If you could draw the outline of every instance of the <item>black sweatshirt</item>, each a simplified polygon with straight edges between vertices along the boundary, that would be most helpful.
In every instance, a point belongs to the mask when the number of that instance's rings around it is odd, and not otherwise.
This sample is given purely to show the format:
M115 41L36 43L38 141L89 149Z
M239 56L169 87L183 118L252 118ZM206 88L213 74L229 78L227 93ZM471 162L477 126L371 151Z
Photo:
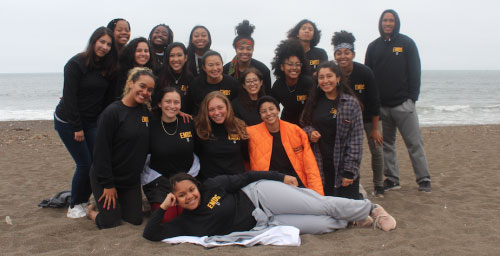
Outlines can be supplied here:
M102 113L99 119L98 128L94 150L93 161L90 173L105 188L110 188L114 187L123 188L133 188L140 185L140 177L149 149L149 112L146 106L141 104L135 107L130 107L126 106L120 101L115 101L106 108Z
M312 75L316 70L320 63L321 63L328 60L328 57L326 52L324 49L315 47L311 47L309 51L305 53L306 60L306 64L310 65L309 66L309 74Z
M258 124L262 122L262 120L259 113L257 109L257 101L250 101L251 106L250 110L243 102L242 103L240 98L236 98L231 102L236 117L240 118L241 119L245 122L247 126L250 126Z
M153 105L162 100L159 99L160 95L160 91L165 87L174 87L181 91L181 110L182 112L190 114L191 109L190 108L190 98L188 95L188 90L194 78L191 74L185 75L177 75L169 68L167 72L170 74L161 74L168 77L165 79L165 83L158 86L155 86L152 98Z
M363 105L363 118L364 122L371 123L373 117L379 115L380 103L379 94L373 73L370 68L365 65L355 62L353 62L353 69L351 73L348 78L348 82L351 88L355 93L357 97Z
M234 134L229 135L224 125L211 122L211 126L214 137L207 140L200 139L195 132L195 151L200 159L200 173L197 177L201 180L214 177L218 175L236 174L244 172L244 159L248 158L245 154L248 154L248 141L241 139L238 135Z
M273 138L272 147L272 152L270 162L269 171L276 171L286 175L292 176L297 178L300 187L305 187L302 181L296 172L287 155L282 142L281 138L281 134L279 131L275 133L271 133Z
M151 168L168 178L179 172L183 172L187 173L191 167L193 162L194 143L192 122L190 123L184 123L182 117L178 116L178 122L176 121L169 123L162 122L158 114L152 117L150 125L150 152L151 156L150 163ZM164 130L165 129L170 134L167 134Z
M248 197L241 189L245 186L255 181L266 179L280 181L284 181L284 175L276 172L269 172L252 171L234 175L224 175L206 180L200 187L200 204L196 209L191 211L184 209L181 215L169 222L165 223L161 223L165 210L158 208L152 215L145 228L143 235L146 239L153 241L161 241L164 239L179 236L202 236L223 235L238 231L247 231L255 227L256 221L252 214L255 207Z
M213 91L219 91L223 94L228 97L230 101L238 96L240 86L237 80L230 76L223 74L223 78L220 83L215 84L211 84L207 82L206 75L202 75L195 78L192 83L188 89L188 95L190 103L187 104L191 105L186 107L191 109L190 112L195 116L199 111L200 105L204 98L207 94Z
M71 124L75 132L82 130L82 119L93 122L97 121L99 115L102 111L106 100L105 96L109 87L109 81L101 75L101 70L94 70L90 71L85 67L83 58L77 54L67 62L64 68L64 79L63 96L56 108L55 113L58 118Z
M313 81L311 77L307 75L299 76L299 82L294 86L288 86L286 83L284 78L276 80L271 91L271 95L280 103L283 105L283 110L280 119L294 124L299 125L299 121L309 93L310 88L313 86Z
M396 23L395 28L389 40L385 40L380 21L379 26L379 31L381 36L368 45L364 63L373 70L378 88L380 93L380 101L382 106L395 107L410 99L416 103L420 92L421 76L421 65L418 50L413 40L407 36L399 33L400 22L397 13L392 12L396 18Z
M269 95L271 92L271 76L269 68L263 63L259 61L252 58L251 57L250 66L255 68L261 72L263 76L263 86L266 94ZM224 74L229 74L229 69L231 62L224 64L223 71ZM242 74L240 71L240 75L239 73L238 75L240 78Z

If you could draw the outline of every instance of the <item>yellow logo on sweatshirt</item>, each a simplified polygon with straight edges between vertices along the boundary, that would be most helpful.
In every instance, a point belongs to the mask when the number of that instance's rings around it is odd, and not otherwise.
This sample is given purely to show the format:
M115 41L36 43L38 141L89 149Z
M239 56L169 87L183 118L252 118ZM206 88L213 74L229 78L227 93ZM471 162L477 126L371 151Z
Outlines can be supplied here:
M311 66L315 65L319 65L320 64L320 60L319 59L317 60L310 60L309 63Z
M228 136L228 140L230 140L235 141L240 140L240 136L237 134L229 134Z
M148 123L149 121L149 117L147 116L142 116L142 122L144 123Z
M221 89L220 91L223 95L228 96L232 95L231 94L231 90L223 90Z
M305 101L307 99L307 95L297 95L297 101Z
M221 204L217 201L219 201L221 197L216 194L210 199L210 200L208 204L206 205L211 209L213 209L215 205L219 205Z
M355 84L355 86L354 86L356 91L360 90L364 90L365 88L365 84Z
M184 92L186 92L187 91L189 86L187 85L181 85L180 90Z
M188 132L180 132L179 135L180 133L180 138L182 139L187 138L191 138L192 136L192 135L191 131L186 131Z
M393 47L393 52L398 53L402 53L403 51L403 47Z

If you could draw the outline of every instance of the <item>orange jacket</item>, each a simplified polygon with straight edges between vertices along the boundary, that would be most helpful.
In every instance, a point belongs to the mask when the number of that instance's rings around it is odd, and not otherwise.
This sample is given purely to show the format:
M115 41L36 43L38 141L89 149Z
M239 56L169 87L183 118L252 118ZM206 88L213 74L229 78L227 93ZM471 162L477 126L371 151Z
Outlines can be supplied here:
M306 133L297 125L280 120L280 131L282 143L287 155L299 178L306 187L313 190L324 196L322 181L319 170ZM250 170L265 171L269 170L272 150L273 137L269 132L264 122L253 126L247 127L250 161Z

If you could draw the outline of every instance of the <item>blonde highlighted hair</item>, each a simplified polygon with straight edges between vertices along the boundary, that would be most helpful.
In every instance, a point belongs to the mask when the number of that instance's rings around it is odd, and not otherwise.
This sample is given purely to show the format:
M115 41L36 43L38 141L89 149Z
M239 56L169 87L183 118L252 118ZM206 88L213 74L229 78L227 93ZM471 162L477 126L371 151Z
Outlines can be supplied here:
M208 140L214 138L212 130L208 107L209 102L215 98L218 98L222 100L226 106L227 110L226 117L224 121L224 125L228 134L236 134L242 139L248 139L245 122L235 116L235 115L230 102L228 98L219 91L213 91L206 95L200 106L200 110L198 114L194 119L195 123L195 129L197 134L200 139L204 140Z
M144 67L137 67L130 69L127 74L127 79L124 85L122 96L123 97L127 95L130 91L130 87L128 85L129 82L135 83L139 78L139 77L144 75L149 76L154 80L156 85L157 78L153 73L153 72L150 68ZM149 100L146 104L151 111L151 103Z

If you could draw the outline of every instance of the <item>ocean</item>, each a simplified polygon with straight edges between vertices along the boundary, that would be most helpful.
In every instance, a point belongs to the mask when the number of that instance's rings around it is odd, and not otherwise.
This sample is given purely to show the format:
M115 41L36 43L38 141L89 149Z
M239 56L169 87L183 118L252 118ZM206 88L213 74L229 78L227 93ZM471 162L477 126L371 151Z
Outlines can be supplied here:
M416 105L420 123L423 126L469 125L484 124L500 124L500 71L432 71L422 71L422 83L420 95ZM0 121L25 120L49 120L53 118L53 112L62 94L63 82L63 73L43 73L41 74L0 74Z

